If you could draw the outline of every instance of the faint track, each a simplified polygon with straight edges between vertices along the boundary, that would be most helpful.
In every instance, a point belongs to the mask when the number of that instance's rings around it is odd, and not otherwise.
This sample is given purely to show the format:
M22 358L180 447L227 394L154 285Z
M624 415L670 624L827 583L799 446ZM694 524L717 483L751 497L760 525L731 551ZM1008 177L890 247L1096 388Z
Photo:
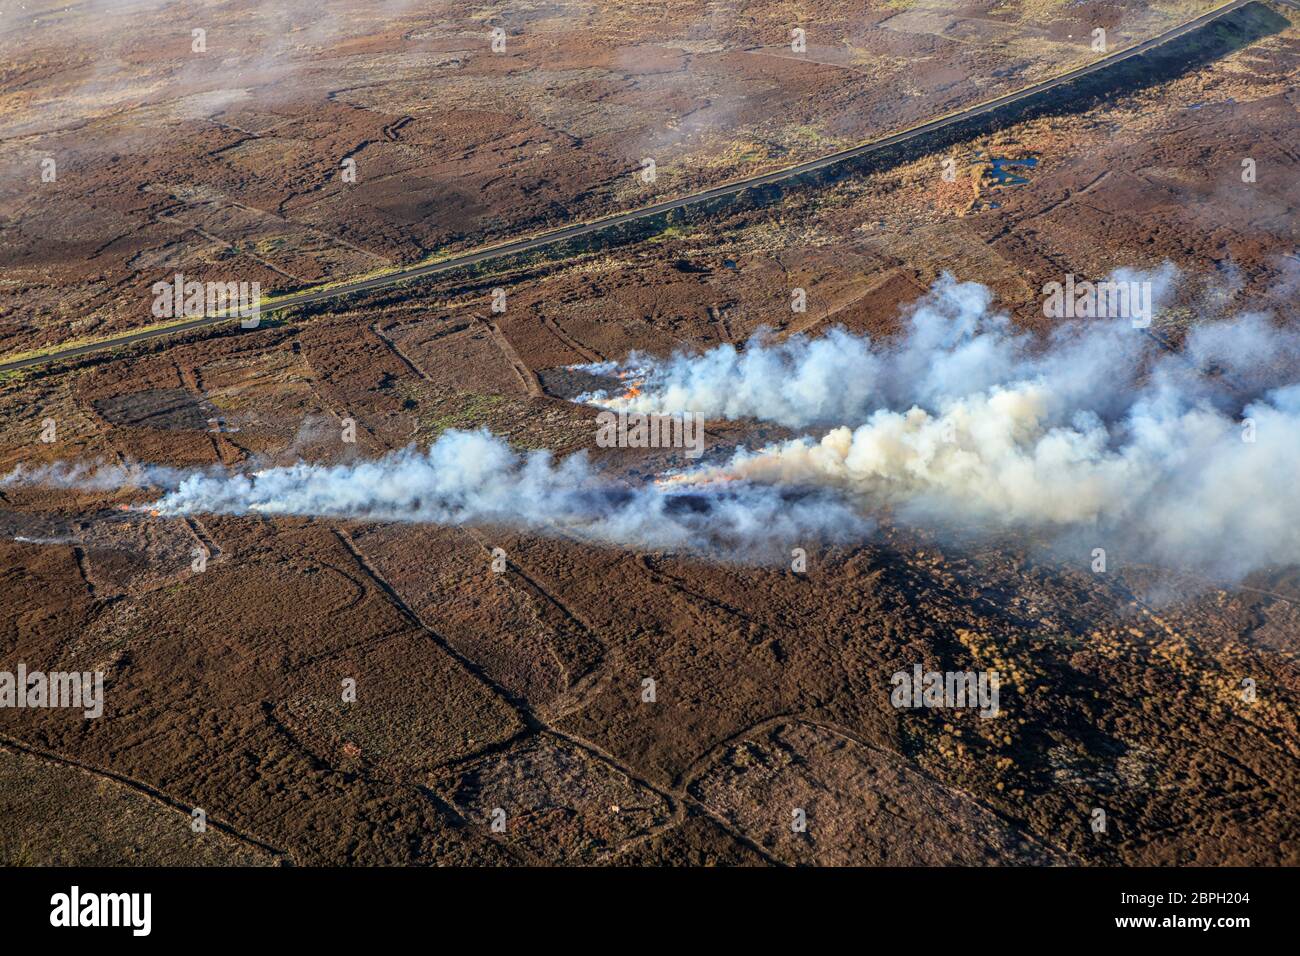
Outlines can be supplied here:
M195 517L186 516L181 519L206 552L208 561L214 561L221 556L222 552L215 544L205 527Z
M309 352L305 350L298 353L300 358L312 376L307 385L311 392L321 403L328 412L334 416L340 426L349 418L354 421L358 429L366 435L367 443L372 450L376 449L381 453L389 449L377 436L374 430L368 422L361 418L350 415L346 408L331 399L322 389L333 390L332 376L328 372L323 372L315 365Z
M427 624L414 608L410 606L395 588L372 563L346 530L335 528L333 532L374 585L398 610L402 615L449 655L466 671L523 715L532 714L527 704L512 691L492 678L482 667L462 653L442 635Z
M791 322L779 335L783 339L805 334L883 288L890 282L901 277L917 289L917 297L926 295L929 289L917 285L905 268L895 267L880 272L852 295L829 304L812 315L804 315L797 321Z
M98 599L97 591L89 576L86 553L83 547L75 545L72 549L74 559L78 572L86 587L88 597L94 601Z
M481 320L490 333L495 343L520 380L528 396L536 398L546 397L544 391L536 374L521 358L507 337L496 323L488 320Z
M382 133L386 140L392 142L396 142L399 138L398 134L403 127L412 122L414 117L407 115L383 127Z
M189 391L202 401L207 399L198 371L189 365L183 365L179 362L173 362L180 387ZM235 461L245 457L243 451L233 442L227 440L219 424L216 430L209 428L207 432L218 462L228 468L237 462L232 462L226 452L227 443L236 449ZM208 419L210 425L219 419Z
M59 765L74 768L95 776L105 778L143 795L168 808L183 814L188 824L195 805L187 805L178 799L153 786L121 773L104 769L17 739L0 731L0 746L24 754ZM249 846L269 854L283 862L291 862L289 855L257 838L243 832L232 825L207 815L207 825Z
M561 697L570 692L578 681L585 678L598 669L607 649L597 638L593 626L566 604L524 567L516 561L507 559L512 579L521 583L525 591L534 600L551 608L563 619L581 632L598 652L596 660L581 674L575 678L570 667L551 644L547 641L548 652L563 676L564 688L557 697ZM477 531L468 527L463 527L465 534L473 540L487 556L491 557L492 549Z
M916 775L960 801L967 801L1011 828L1028 842L1046 850L1068 862L1073 860L1073 854L1049 842L986 804L970 792L943 782L903 755L873 743L851 730L831 721L803 714L785 713L765 718L717 743L695 761L674 782L685 792L700 779L701 773L726 748L753 736L784 724L803 723L839 737L871 752L882 755L885 759Z
M689 601L697 602L714 611L742 622L747 625L757 625L753 618L741 610L721 600L702 593L690 587L686 582L667 572L655 568L651 563L651 559L646 554L637 554L636 561L653 581L668 590L679 593Z
M431 377L408 356L380 327L379 322L373 322L370 327L376 336L413 374L427 382L432 381Z
M605 357L580 343L570 335L554 320L546 315L541 315L541 324L546 328L567 347L576 353L585 361L589 363L597 363L605 361Z
M707 310L711 322L715 328L715 332L721 344L734 344L734 338L724 310L719 309L716 305L710 305Z

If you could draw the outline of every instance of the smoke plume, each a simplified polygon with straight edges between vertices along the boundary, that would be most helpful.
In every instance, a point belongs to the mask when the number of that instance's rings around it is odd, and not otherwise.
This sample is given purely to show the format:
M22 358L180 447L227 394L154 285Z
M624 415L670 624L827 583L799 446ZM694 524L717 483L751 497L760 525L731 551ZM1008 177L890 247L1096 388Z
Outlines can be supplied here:
M697 357L679 355L663 362L634 355L639 385L634 396L587 396L595 404L650 413L696 408L713 417L756 418L792 427L829 426L827 430L753 451L738 450L729 462L674 476L677 485L704 487L716 482L834 488L865 511L888 508L905 521L946 527L1019 528L1073 533L1134 560L1152 561L1234 578L1266 565L1300 563L1300 499L1290 487L1300 474L1300 337L1256 314L1193 328L1176 354L1128 320L1086 319L1063 324L1043 342L1016 331L1006 315L992 311L987 288L945 277L913 310L900 337L879 343L839 330L815 340L754 338L742 351L723 345ZM1171 269L1122 278L1154 283L1157 301L1174 278Z
M900 335L881 341L836 328L817 338L756 336L741 350L726 344L698 355L631 356L621 369L636 384L621 395L592 394L583 399L605 407L650 414L703 413L708 419L756 419L803 431L802 436L754 450L739 448L714 462L643 484L622 483L599 472L582 453L559 462L545 451L521 454L487 432L447 432L425 450L409 447L376 460L334 465L301 463L246 473L144 469L87 471L65 466L10 475L5 481L107 487L142 478L165 490L151 508L165 514L315 515L366 520L499 525L611 544L687 550L748 559L814 540L860 541L876 515L940 530L1019 531L1105 549L1119 561L1149 562L1233 579L1267 566L1300 563L1300 498L1291 487L1300 475L1300 336L1258 314L1192 327L1177 350L1127 318L1062 321L1047 337L1030 337L995 309L986 287L945 277L906 315ZM1125 278L1153 283L1157 303L1177 279L1169 268ZM586 370L607 375L621 368L607 363Z

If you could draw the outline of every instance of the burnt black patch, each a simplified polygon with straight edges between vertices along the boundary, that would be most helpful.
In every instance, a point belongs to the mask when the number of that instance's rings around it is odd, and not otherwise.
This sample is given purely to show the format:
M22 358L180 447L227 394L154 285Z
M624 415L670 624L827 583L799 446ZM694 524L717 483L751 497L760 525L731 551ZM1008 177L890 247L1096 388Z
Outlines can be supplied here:
M563 367L541 370L538 375L543 388L548 395L570 401L583 394L602 390L612 395L620 394L626 389L621 380L615 376L594 374L582 370Z
M161 430L206 430L213 410L188 390L180 388L147 390L95 400L93 404L96 412L112 425L133 426Z

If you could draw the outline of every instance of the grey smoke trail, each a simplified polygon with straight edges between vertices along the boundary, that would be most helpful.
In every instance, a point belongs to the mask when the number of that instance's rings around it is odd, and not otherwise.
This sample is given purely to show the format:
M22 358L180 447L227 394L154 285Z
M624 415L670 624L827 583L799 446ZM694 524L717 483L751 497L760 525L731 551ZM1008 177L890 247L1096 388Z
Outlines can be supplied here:
M582 453L558 462L545 450L522 455L485 430L470 432L450 430L425 450L409 447L374 460L332 466L303 463L239 474L210 471L188 473L171 482L171 490L148 508L166 515L198 513L326 516L366 520L499 525L617 545L713 552L738 558L770 556L811 538L838 542L865 534L870 524L846 504L823 492L742 486L700 492L693 490L666 491L656 486L627 487L596 474ZM85 478L99 484L98 475Z
M163 466L140 464L126 465L109 465L102 462L86 463L55 462L38 466L19 465L9 474L0 479L0 487L32 485L55 488L95 491L111 491L126 488L173 487L181 482L190 472Z

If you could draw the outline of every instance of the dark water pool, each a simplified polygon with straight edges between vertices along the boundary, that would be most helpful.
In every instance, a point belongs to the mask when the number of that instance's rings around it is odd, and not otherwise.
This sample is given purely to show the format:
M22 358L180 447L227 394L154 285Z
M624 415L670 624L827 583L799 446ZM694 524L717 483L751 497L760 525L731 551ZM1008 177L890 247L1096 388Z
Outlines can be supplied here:
M1028 178L1012 170L1019 169L1025 170L1035 168L1038 161L1037 157L1029 157L1014 159L993 157L989 161L992 168L988 176L994 186L1015 186L1025 184L1029 182Z

